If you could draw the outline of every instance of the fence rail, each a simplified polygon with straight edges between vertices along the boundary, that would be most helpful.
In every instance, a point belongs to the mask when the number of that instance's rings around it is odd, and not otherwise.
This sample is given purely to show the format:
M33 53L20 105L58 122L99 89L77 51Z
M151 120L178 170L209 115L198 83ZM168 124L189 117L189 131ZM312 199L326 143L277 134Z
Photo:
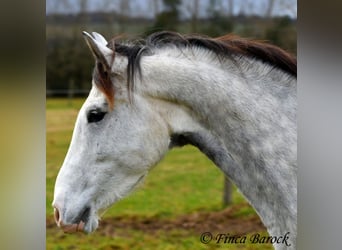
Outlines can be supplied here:
M90 90L84 89L55 89L53 90L50 89L46 90L46 97L70 97L68 98L77 97L84 97L88 95Z

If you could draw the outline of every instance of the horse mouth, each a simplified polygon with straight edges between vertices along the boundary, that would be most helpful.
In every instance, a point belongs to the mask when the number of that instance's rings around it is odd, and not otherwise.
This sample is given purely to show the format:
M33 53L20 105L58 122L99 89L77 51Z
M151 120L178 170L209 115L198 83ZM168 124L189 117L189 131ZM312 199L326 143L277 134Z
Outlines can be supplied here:
M72 224L62 225L58 226L63 230L64 233L69 233L82 232L86 232L84 231L85 223L82 221L81 221L77 224Z
M64 222L61 217L58 209L54 208L54 216L57 226L61 228L62 229L64 233L74 233L79 232L90 233L94 231L95 231L98 226L98 218L90 213L90 208L85 208L81 214L70 223Z
M58 226L59 227L63 230L64 233L75 233L82 232L88 234L96 230L96 229L98 225L98 221L95 219L91 219L93 220L88 220L86 223L82 221L77 222L79 223L67 224L59 223Z

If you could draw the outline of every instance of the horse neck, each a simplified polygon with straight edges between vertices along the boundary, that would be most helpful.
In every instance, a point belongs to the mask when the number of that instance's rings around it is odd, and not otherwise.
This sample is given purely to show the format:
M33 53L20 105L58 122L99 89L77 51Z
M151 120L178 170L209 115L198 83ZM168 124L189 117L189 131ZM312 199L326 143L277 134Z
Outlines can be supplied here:
M192 59L190 55L182 60L178 57L156 55L143 58L142 63L143 80L142 87L147 96L155 100L172 103L172 107L165 105L160 106L169 109L176 107L184 113L188 114L197 125L189 127L190 122L186 122L183 128L177 120L178 131L174 133L182 137L182 141L186 140L198 147L221 168L224 173L231 178L244 195L255 208L272 235L283 234L287 232L296 233L296 80L284 73L258 62L247 59L238 65L234 63L210 63ZM165 113L170 113L168 109Z

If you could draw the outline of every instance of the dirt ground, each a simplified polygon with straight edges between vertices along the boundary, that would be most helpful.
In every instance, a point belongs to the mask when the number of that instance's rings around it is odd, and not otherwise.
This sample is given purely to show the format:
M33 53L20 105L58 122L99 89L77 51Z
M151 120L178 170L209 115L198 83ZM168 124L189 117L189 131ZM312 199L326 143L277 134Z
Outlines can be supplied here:
M116 235L121 235L124 231L135 230L143 231L150 234L159 233L162 231L169 231L174 229L181 230L185 234L209 232L218 232L222 233L226 232L230 234L240 235L244 235L257 232L266 231L266 229L257 215L236 216L236 213L240 211L241 208L248 206L248 204L240 204L231 206L221 211L215 212L196 212L186 215L179 216L174 219L163 219L151 217L149 218L143 218L138 216L106 218L100 221L99 229L98 227L97 232L103 235L112 237ZM53 217L49 217L46 222L48 230L49 229L56 227ZM115 230L120 228L120 233Z

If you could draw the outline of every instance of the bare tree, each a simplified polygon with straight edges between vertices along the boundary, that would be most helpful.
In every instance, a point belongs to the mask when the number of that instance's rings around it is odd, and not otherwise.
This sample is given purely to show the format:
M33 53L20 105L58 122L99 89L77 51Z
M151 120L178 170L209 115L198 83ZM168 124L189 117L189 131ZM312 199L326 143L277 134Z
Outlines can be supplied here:
M119 6L118 5L118 1L110 0L102 0L102 2L100 6L100 10L104 12L106 12L105 15L105 20L106 24L105 28L110 34L116 31L115 28L116 28L114 24L115 14L115 7Z
M248 1L246 0L241 2L240 0L239 7L239 14L244 15L248 14L247 13L246 9L247 10Z
M88 0L78 0L77 4L78 4L79 9L79 13L78 17L80 22L82 23L86 23L88 20L88 13L87 15L88 7Z
M80 9L79 13L80 12L82 14L86 13L88 9L88 0L80 0L78 1Z
M266 11L265 16L267 17L271 17L271 16L273 12L275 0L268 0Z
M160 11L160 4L159 6L160 1L158 0L151 0L152 2L153 9L154 13L154 17L155 19Z
M279 2L279 8L286 12L287 11L290 15L295 16L297 16L297 0L278 0Z
M63 10L69 10L71 8L71 4L70 4L69 0L60 0L58 1L53 1L53 4L52 5L54 10L59 10L61 8Z
M122 15L128 16L130 11L130 1L128 0L120 0L120 10Z
M103 12L104 11L114 10L115 6L119 5L118 4L118 2L113 0L103 0L101 1L102 3L100 8Z
M191 14L192 18L191 19L192 28L192 32L197 32L198 17L199 9L199 0L193 0L193 2Z
M234 1L235 0L228 0L228 16L231 16L229 17L233 16Z
M127 19L130 13L130 1L128 0L120 0L119 7L120 5L120 32L124 32L125 31L125 27L127 22Z

